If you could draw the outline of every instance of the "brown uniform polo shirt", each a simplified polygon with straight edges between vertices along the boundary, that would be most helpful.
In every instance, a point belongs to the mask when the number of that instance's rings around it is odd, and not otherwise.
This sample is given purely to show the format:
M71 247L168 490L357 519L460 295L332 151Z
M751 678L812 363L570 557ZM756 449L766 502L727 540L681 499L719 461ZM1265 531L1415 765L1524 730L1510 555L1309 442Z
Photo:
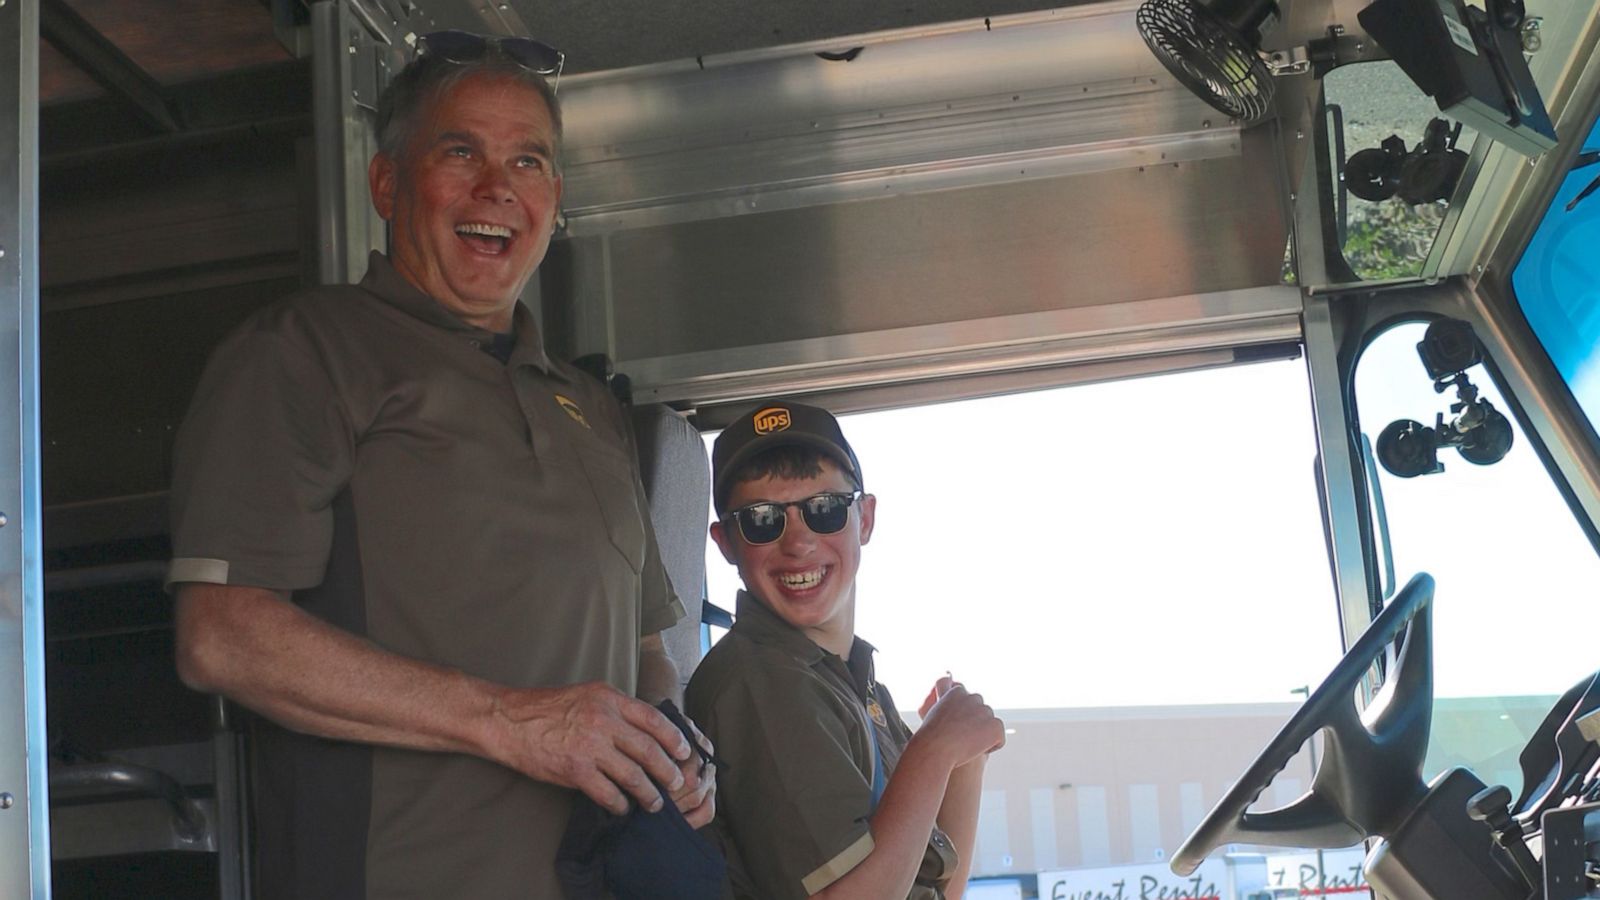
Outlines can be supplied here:
M636 686L639 636L660 631L683 613L661 566L621 412L600 383L544 355L531 315L517 306L515 341L507 364L480 349L493 335L463 323L399 276L383 256L375 253L362 285L325 287L296 295L250 318L215 351L178 437L173 491L174 557L168 579L288 589L306 610L394 652L511 686L555 686L599 680L632 694ZM274 898L559 898L553 863L572 794L474 757L376 747L312 738L264 724L257 743L256 798L260 897Z
M875 762L872 743L875 735L886 783L911 736L885 687L874 682L871 645L856 637L848 661L821 648L743 590L738 595L736 624L704 658L688 685L686 708L729 765L718 773L717 827L724 842L737 850L729 855L735 896L765 900L799 900L821 891L859 864L874 848L869 822ZM910 900L943 900L942 887L956 866L955 853L944 833L935 827Z

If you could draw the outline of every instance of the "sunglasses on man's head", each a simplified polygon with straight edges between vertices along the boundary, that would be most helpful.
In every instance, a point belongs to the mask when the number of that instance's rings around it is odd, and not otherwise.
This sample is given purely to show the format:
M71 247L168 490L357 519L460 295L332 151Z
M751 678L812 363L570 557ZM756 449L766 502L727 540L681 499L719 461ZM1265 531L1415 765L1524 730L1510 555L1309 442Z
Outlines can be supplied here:
M771 502L758 502L730 511L724 518L736 521L740 532L746 543L753 545L767 544L778 540L785 531L788 507L798 507L808 529L817 534L833 534L843 529L848 522L850 507L861 494L857 492L824 492L799 500L785 503Z
M455 30L447 30L426 34L417 39L416 50L418 57L435 57L459 64L471 63L483 59L492 46L523 68L543 76L554 76L556 84L564 64L564 53L531 38L486 36Z

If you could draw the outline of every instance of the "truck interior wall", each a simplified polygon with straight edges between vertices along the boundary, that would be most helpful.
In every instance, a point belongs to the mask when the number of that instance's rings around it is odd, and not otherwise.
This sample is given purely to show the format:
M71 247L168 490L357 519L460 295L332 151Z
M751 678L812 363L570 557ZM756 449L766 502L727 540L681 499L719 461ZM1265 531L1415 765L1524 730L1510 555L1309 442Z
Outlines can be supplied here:
M935 324L1277 284L1281 277L1286 230L1275 199L1277 182L1269 131L1242 137L1238 155L1217 159L897 197L619 232L609 237L607 277L615 322L616 356L626 360Z
M41 459L44 506L45 659L48 736L52 766L104 761L150 767L176 779L194 799L214 803L215 709L211 699L184 688L173 669L172 605L160 582L169 549L166 499L175 433L209 354L223 335L252 311L298 288L315 268L314 238L305 212L313 205L308 114L283 115L277 99L252 104L248 87L240 84L227 109L219 92L213 126L191 134L111 142L97 147L87 137L94 127L94 101L58 108L41 178ZM118 841L157 840L167 828L160 804L142 821L140 800L53 808L55 894L60 897L216 897L218 854L129 844L118 853ZM271 91L283 84L269 78L253 90Z
M44 496L48 507L164 490L167 483L171 440L207 355L220 337L250 311L299 285L308 230L301 222L305 188L294 133L246 134L232 140L192 145L160 146L107 159L76 161L47 168L42 176L41 234Z

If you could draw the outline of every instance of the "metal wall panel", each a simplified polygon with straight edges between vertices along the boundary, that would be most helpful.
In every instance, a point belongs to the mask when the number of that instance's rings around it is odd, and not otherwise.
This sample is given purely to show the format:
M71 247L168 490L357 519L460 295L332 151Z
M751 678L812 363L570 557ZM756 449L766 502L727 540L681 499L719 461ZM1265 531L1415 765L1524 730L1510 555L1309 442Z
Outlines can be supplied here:
M1305 300L1304 337L1314 421L1317 432L1317 478L1323 494L1324 525L1337 600L1342 646L1347 648L1375 617L1374 604L1378 591L1374 576L1375 554L1372 542L1364 464L1355 441L1347 390L1363 335L1362 323L1340 299L1321 294Z
M428 26L505 34L529 34L567 52L569 72L608 70L666 61L747 53L754 49L894 29L935 29L946 23L964 20L975 23L1047 7L1056 13L1089 0L921 0L915 3L864 2L860 0L807 0L803 3L750 3L743 0L698 0L692 3L666 3L655 0L505 0L465 3L455 0L366 0L368 5L396 10L416 9Z
M43 637L38 441L37 92L38 9L35 0L0 2L0 446L0 626L0 895L9 898L47 898L50 892Z
M1428 279L1451 274L1483 275L1487 266L1514 260L1540 220L1545 207L1578 150L1600 87L1600 5L1590 0L1549 0L1528 4L1528 13L1542 17L1543 47L1529 62L1563 146L1531 160L1497 143L1478 138L1472 146L1468 175L1474 176L1469 195L1454 202L1461 214L1445 223L1421 274ZM1500 274L1509 279L1509 269Z
M386 225L371 207L367 182L368 163L377 147L373 130L379 93L403 64L408 50L403 37L412 23L365 0L323 0L312 5L313 117L316 135L317 221L321 283L354 283L365 274L369 250L387 249Z
M1240 155L1198 163L1179 163L1027 183L1013 183L622 232L609 237L611 301L617 325L615 355L625 360L1000 316L1079 308L1277 284L1286 236L1277 203L1274 161L1267 142L1251 140Z
M568 127L564 151L571 279L561 286L572 326L555 340L577 352L608 352L651 399L722 398L705 379L751 375L750 356L847 367L884 352L931 356L987 342L1061 338L1064 332L1010 333L1025 317L1232 293L1279 284L1287 233L1279 141L1270 125L1245 131L1187 93L1150 56L1133 26L1134 1L1119 0L994 22L838 40L838 49L860 49L846 59L819 57L813 45L754 52L734 58L576 76L562 84ZM1192 318L1130 307L1123 323L1193 325ZM686 393L668 384L694 378L700 386ZM912 350L898 339L921 328Z

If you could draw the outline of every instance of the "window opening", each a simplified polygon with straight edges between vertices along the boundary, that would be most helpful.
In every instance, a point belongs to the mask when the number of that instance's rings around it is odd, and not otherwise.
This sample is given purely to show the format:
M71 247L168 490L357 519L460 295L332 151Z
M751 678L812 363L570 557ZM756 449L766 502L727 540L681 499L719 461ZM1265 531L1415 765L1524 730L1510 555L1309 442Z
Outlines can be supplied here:
M1105 889L1120 879L1134 892L1149 877L1173 889L1192 887L1166 869L1166 859L1301 701L1294 691L1320 682L1340 656L1338 621L1313 474L1315 437L1303 360L1288 360L845 416L841 423L862 461L867 490L878 496L876 531L862 553L856 632L879 648L878 673L903 711L912 712L935 678L948 669L1000 711L1011 734L987 770L975 874L1004 891L1012 881L1050 897ZM1291 888L1314 855L1238 848L1210 859L1200 874L1232 899L1266 888L1271 868ZM1266 807L1289 802L1310 786L1311 760L1302 752L1262 798ZM738 577L712 546L708 550L709 598L731 607ZM1327 871L1346 864L1332 854Z
M1432 99L1417 89L1396 63L1387 60L1341 66L1323 78L1330 136L1339 245L1351 269L1365 281L1420 277L1466 163L1476 133L1442 117Z

